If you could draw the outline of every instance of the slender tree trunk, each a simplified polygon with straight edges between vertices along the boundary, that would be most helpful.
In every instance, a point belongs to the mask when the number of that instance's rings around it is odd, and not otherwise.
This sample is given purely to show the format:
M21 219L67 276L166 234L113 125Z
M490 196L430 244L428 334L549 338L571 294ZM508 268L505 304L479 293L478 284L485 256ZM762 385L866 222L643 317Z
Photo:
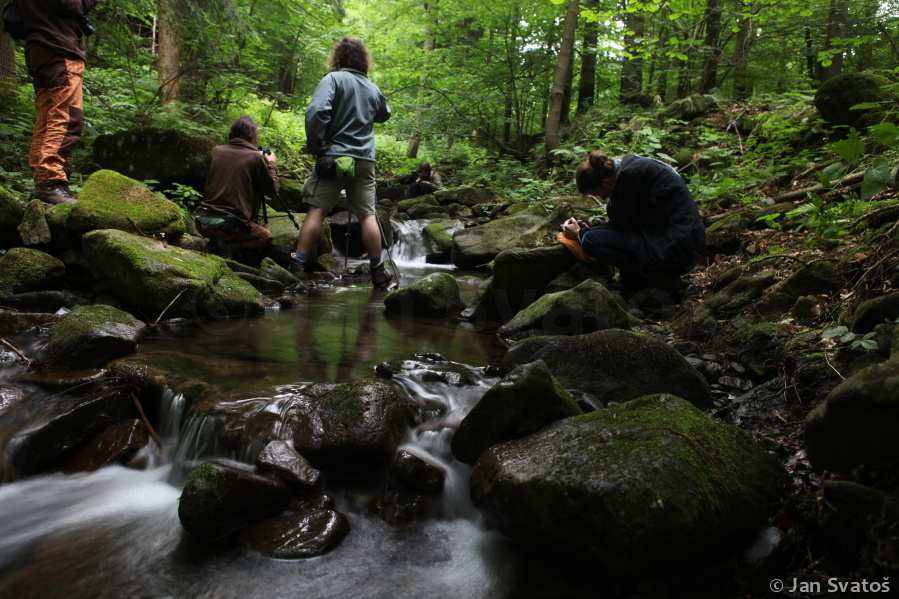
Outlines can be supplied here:
M734 95L736 100L744 100L750 97L752 93L752 82L748 72L748 57L755 36L752 16L750 16L751 4L740 0L736 0L737 8L741 13L739 20L739 30L736 37L733 62L734 66Z
M878 36L878 18L879 0L865 0L864 6L862 23L858 26L856 35L857 37L868 36ZM856 68L861 71L872 67L874 52L878 42L869 42L863 44L858 50Z
M564 23L561 45L555 68L554 78L549 101L548 113L546 121L546 139L545 143L547 154L560 147L560 129L564 98L566 81L571 65L579 11L579 0L570 0L568 6Z
M566 81L562 105L562 112L560 118L561 124L566 125L570 122L570 115L571 103L573 92L573 80L575 57L574 49L572 52L572 56L567 69L565 82Z
M14 41L6 33L0 32L0 98L4 99L4 106L15 95L17 84L16 57L16 51Z
M430 54L434 49L436 45L435 34L435 29L433 21L434 17L434 5L428 2L424 2L425 24L425 37L423 47L425 54L425 67L420 77L421 89L418 98L418 105L416 119L416 128L413 137L410 139L407 150L407 157L413 159L417 158L420 146L425 114L428 107L427 102L427 93L424 89L428 81L429 62L428 58Z
M163 105L177 100L180 96L180 92L182 72L179 29L181 4L179 0L158 0L158 75Z
M804 30L805 42L805 46L806 66L809 78L813 80L818 79L814 49L813 39L811 27L807 25Z
M848 29L849 21L848 8L849 0L831 0L829 16L828 20L826 49L829 51L835 50L838 43L836 38L846 38L848 35ZM844 60L844 52L840 50L831 57L831 64L821 68L821 80L825 81L841 73Z
M595 97L595 91L597 60L598 23L591 20L584 23L584 33L577 105L576 113L580 115L584 113L593 105ZM596 11L599 7L599 0L588 0L588 7Z
M643 60L640 54L639 40L643 37L645 26L645 15L638 10L637 12L630 12L625 15L624 22L628 32L625 36L624 47L627 54L622 69L619 96L619 100L623 103L631 102L642 92Z
M704 49L706 56L703 66L702 77L700 81L699 92L703 94L708 93L717 86L717 74L722 50L719 46L721 29L721 7L720 0L708 0L705 14L706 32L704 43Z

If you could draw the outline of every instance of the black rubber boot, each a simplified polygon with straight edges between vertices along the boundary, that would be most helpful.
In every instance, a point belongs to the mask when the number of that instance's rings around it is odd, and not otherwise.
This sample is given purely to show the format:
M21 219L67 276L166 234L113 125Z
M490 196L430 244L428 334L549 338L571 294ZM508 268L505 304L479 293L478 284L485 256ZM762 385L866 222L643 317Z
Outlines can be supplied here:
M32 192L31 197L51 205L75 203L76 199L69 189L66 181L48 181L37 184Z

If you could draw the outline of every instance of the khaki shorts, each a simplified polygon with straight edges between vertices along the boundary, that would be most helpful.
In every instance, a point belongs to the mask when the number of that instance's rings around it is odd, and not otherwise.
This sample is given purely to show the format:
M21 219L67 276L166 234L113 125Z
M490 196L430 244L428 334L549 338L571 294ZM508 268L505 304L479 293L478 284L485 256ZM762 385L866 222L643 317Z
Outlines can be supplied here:
M346 191L346 208L359 218L375 214L376 191L375 168L375 162L355 159L355 174L351 177L340 177L330 180L319 179L314 171L306 181L304 187L304 195L308 204L313 207L321 208L327 213L333 210L341 201L340 193L342 189Z

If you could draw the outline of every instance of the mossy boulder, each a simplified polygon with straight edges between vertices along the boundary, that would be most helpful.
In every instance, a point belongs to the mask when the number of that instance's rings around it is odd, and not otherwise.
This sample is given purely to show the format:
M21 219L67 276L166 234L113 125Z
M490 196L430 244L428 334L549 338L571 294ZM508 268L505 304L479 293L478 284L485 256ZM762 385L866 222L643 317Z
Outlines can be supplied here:
M5 248L17 246L21 243L18 231L18 227L22 220L24 214L26 203L20 195L0 185L0 247Z
M86 234L83 239L85 256L96 276L106 283L111 293L146 319L156 319L167 308L166 316L205 317L219 318L257 315L263 311L260 293L234 273L221 258L167 245L159 241L116 230L99 230Z
M624 402L647 394L666 393L678 395L699 406L708 406L711 402L710 390L704 377L688 363L684 357L661 340L627 331L614 329L578 336L550 336L529 338L513 346L503 360L503 366L510 369L516 366L542 359L554 375L564 387L592 395L604 402Z
M488 391L461 422L452 439L452 450L455 457L464 463L473 464L488 448L501 443L517 439L533 433L556 421L583 414L575 400L555 379L543 361L537 361L516 368Z
M460 186L462 187L449 188L436 191L433 195L434 199L440 204L444 206L455 204L459 204L470 208L485 203L495 200L495 195L492 190L485 188L470 186Z
M290 254L296 251L299 230L290 220L286 213L270 210L268 227L272 234L272 250L275 257L282 261L288 259ZM317 256L331 255L333 247L331 228L326 220L323 224L321 236L317 248ZM294 217L298 225L302 227L306 215L294 213Z
M561 205L548 212L539 205L511 216L502 218L482 225L461 230L454 234L453 262L459 267L470 268L484 266L496 257L500 252L512 248L520 248L535 247L549 242L568 212L567 206Z
M630 317L620 304L618 299L601 284L593 280L588 280L569 290L545 295L529 306L521 311L510 321L501 327L498 332L501 337L509 339L518 339L535 335L577 335L608 329L626 329L630 327Z
M855 106L867 103L878 103L891 100L885 88L891 82L882 76L865 72L852 72L835 76L823 83L815 94L815 105L824 120L834 125L859 127L867 123L883 110L875 108L860 110L851 110Z
M407 213L414 209L427 208L432 211L440 211L440 206L434 196L429 194L429 195L420 196L415 198L406 199L398 202L397 206L399 211Z
M670 117L688 121L718 110L719 106L717 99L710 95L695 94L671 103L665 110L665 115Z
M293 433L293 447L318 467L357 468L375 464L386 464L392 459L399 444L405 436L413 416L412 406L389 382L362 382L342 384L315 384L304 389L292 399L293 412L289 425Z
M145 235L163 234L174 237L180 236L186 232L186 223L180 207L159 194L153 192L140 182L110 170L102 170L94 173L87 179L76 204L53 208L51 212L59 214L50 219L51 227L55 224L62 224L66 230L76 235L102 229L117 229Z
M758 273L750 273L740 276L708 298L705 303L706 307L714 313L722 315L731 315L747 307L762 297L765 291L776 283L776 274L771 271L763 271Z
M156 180L166 187L176 183L189 185L199 190L204 188L210 153L215 144L211 139L186 133L175 129L139 128L101 136L96 139L93 145L93 160L103 168L116 171L139 180Z
M828 395L827 399L810 412L806 420L805 440L810 461L816 469L844 472L863 464L880 464L899 460L899 445L895 442L899 431L899 361L893 360L865 368L839 385Z
M410 285L400 288L389 293L384 300L387 313L394 316L405 317L444 317L456 315L463 307L460 295L460 288L455 278L447 273L432 273Z
M145 324L126 312L106 305L91 305L77 307L51 326L49 332L48 354L51 362L73 368L89 368L100 367L111 361L134 353L137 349L139 339L145 328Z
M856 333L865 334L873 331L875 327L888 319L894 319L899 318L899 292L885 295L862 302L857 308L854 314L852 322L852 331Z
M25 246L40 246L49 244L52 239L52 234L47 221L46 215L47 205L36 199L30 202L26 207L22 220L18 227L19 236Z
M479 299L473 317L476 321L482 319L504 322L510 320L521 310L527 307L543 295L553 280L570 269L576 262L570 251L558 244L532 249L517 248L501 251L494 260L493 275L489 284Z
M62 261L53 256L37 250L19 247L7 251L0 259L0 295L55 289L62 285L66 272L66 268Z
M838 291L845 282L834 262L824 261L818 261L802 267L786 279L769 290L759 304L757 310L763 314L784 313L791 309L800 297L831 293Z
M748 541L777 509L787 477L779 461L755 446L749 434L736 427L716 422L679 397L658 395L642 398L608 409L562 420L530 436L493 447L480 456L471 474L471 496L492 522L512 538L554 553L565 553L590 560L614 573L638 575L672 569L740 542Z
M192 535L205 540L213 540L225 538L254 522L280 513L288 503L290 493L284 484L274 479L257 475L239 464L205 463L193 470L184 487L179 502L178 513L182 526Z

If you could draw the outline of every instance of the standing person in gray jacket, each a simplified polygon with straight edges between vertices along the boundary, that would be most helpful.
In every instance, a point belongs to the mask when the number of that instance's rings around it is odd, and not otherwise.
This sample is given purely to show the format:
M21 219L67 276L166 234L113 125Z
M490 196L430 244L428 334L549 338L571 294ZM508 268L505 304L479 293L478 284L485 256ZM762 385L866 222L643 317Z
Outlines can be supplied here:
M304 221L294 258L297 268L304 271L309 269L319 239L324 218L338 203L341 190L346 190L348 209L357 216L361 224L363 243L370 259L372 283L376 289L387 289L392 280L385 267L379 227L376 218L375 148L374 123L384 123L391 117L387 101L378 88L367 76L371 66L371 56L363 41L346 36L334 45L329 61L330 71L320 82L306 111L307 148L316 158L316 167L306 183L306 194L311 207Z

